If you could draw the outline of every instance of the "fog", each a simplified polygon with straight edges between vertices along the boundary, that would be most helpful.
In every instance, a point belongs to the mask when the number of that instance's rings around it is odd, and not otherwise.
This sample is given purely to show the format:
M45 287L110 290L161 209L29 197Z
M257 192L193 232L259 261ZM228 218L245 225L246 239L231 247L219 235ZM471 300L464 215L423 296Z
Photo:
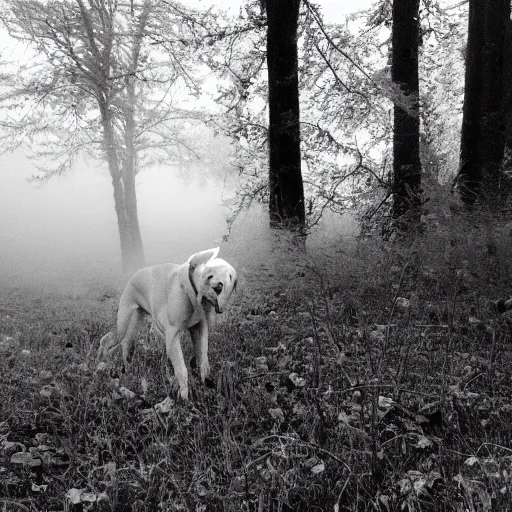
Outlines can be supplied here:
M86 293L96 285L121 286L124 281L121 271L120 245L110 177L104 165L79 163L74 170L64 176L54 177L44 184L36 184L27 180L36 170L35 164L20 152L0 156L0 174L2 185L0 189L0 286L29 286L78 296ZM218 171L215 176L200 168L161 167L141 171L137 177L137 189L139 217L147 264L166 262L183 262L194 252L221 245L221 254L232 262L249 278L260 265L264 265L272 244L265 205L256 205L239 217L226 244L221 240L228 232L226 221L229 210L223 200L232 196L234 189L229 179L222 179ZM355 221L346 215L342 217L327 213L324 221L308 238L308 251L313 255L333 243L348 246L358 230Z
M89 166L80 162L70 174L53 178L44 184L30 183L28 179L36 169L34 163L20 152L0 156L0 171L2 186L0 190L0 284L19 284L56 285L76 291L93 277L109 282L116 282L121 276L121 263L116 213L114 209L113 190L108 172L103 165ZM205 176L198 169L187 171L174 167L143 170L137 177L137 189L140 225L148 264L171 261L184 261L195 251L219 244L227 229L225 220L228 211L222 199L231 193L225 184L212 177Z

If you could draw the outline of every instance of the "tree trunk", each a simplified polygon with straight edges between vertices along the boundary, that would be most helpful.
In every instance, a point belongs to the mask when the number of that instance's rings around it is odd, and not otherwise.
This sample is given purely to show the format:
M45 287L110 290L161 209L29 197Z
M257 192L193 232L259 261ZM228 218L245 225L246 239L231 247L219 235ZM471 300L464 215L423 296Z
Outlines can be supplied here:
M506 121L504 117L505 100L504 91L504 66L505 36L510 16L510 0L470 0L469 5L468 39L466 53L465 91L462 124L459 181L461 198L467 205L471 205L478 199L484 199L489 206L500 205L503 195L501 163L504 155L506 128Z
M135 184L136 168L136 156L134 136L135 136L135 120L134 115L135 91L134 76L127 77L127 104L125 110L125 140L126 154L123 163L123 179L125 195L125 206L128 223L128 228L132 246L132 256L138 269L145 265L145 260L139 224Z
M269 97L269 209L271 226L284 226L292 228L302 227L305 223L305 215L304 194L301 170L300 137L300 123L298 77L297 31L300 0L266 0L266 7L268 23L267 40L267 54Z
M419 103L418 53L419 39L419 0L393 0L392 23L392 65L391 72L393 82L399 85L403 95L400 100L395 100L394 111L393 164L393 217L415 222L419 221L421 202L421 165L419 149L420 132Z
M128 221L126 216L126 212L124 196L123 183L120 172L113 176L111 172L112 181L114 192L114 202L118 223L118 229L120 241L123 274L130 276L137 270L137 266L133 260L132 262L132 255L130 234L128 228Z
M503 113L506 125L505 146L505 169L509 171L512 164L512 20L509 18L506 23L503 61L504 61L503 79L504 91L504 104Z
M111 117L105 105L100 105L102 116L103 136L108 165L114 190L114 199L119 231L121 251L123 274L130 276L145 264L137 215L135 188L135 177L132 171L130 175L130 166L126 164L127 158L123 160L122 170L120 165Z

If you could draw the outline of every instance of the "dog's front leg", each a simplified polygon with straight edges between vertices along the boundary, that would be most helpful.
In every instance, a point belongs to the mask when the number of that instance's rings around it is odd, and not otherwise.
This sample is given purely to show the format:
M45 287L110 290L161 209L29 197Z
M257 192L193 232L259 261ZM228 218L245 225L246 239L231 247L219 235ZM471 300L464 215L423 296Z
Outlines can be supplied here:
M200 378L203 383L210 373L210 367L208 359L208 324L203 321L189 329L193 341L196 364L199 368Z
M179 391L180 395L183 400L188 400L189 389L188 388L188 374L182 351L181 342L181 330L171 326L168 326L165 332L166 353L172 364L176 378L177 378L179 386Z

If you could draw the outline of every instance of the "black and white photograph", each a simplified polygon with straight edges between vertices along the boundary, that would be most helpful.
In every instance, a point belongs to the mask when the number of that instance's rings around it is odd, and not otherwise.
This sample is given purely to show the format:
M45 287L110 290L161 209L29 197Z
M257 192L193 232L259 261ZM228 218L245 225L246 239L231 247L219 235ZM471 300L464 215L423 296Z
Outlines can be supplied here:
M512 0L0 0L0 512L512 512Z

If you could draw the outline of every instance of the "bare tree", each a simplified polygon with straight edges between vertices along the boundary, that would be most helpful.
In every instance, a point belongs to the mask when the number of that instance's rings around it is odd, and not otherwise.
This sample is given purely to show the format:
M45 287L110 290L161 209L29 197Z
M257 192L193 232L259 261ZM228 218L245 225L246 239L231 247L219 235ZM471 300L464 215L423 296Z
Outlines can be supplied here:
M176 147L188 149L178 132L177 121L198 116L173 105L170 92L173 85L179 78L189 85L193 82L186 69L190 56L185 34L180 13L171 15L167 6L155 0L144 0L121 3L114 0L58 0L51 2L39 0L9 0L7 12L2 19L12 36L29 42L34 51L33 61L19 69L18 84L3 96L1 105L6 113L4 127L11 136L10 147L16 144L30 144L36 156L51 159L52 164L40 168L38 178L44 180L68 170L82 153L106 159L112 181L124 272L129 275L145 264L143 247L138 219L135 180L140 165L164 158L176 158ZM155 52L153 43L166 29L169 42L167 52Z

